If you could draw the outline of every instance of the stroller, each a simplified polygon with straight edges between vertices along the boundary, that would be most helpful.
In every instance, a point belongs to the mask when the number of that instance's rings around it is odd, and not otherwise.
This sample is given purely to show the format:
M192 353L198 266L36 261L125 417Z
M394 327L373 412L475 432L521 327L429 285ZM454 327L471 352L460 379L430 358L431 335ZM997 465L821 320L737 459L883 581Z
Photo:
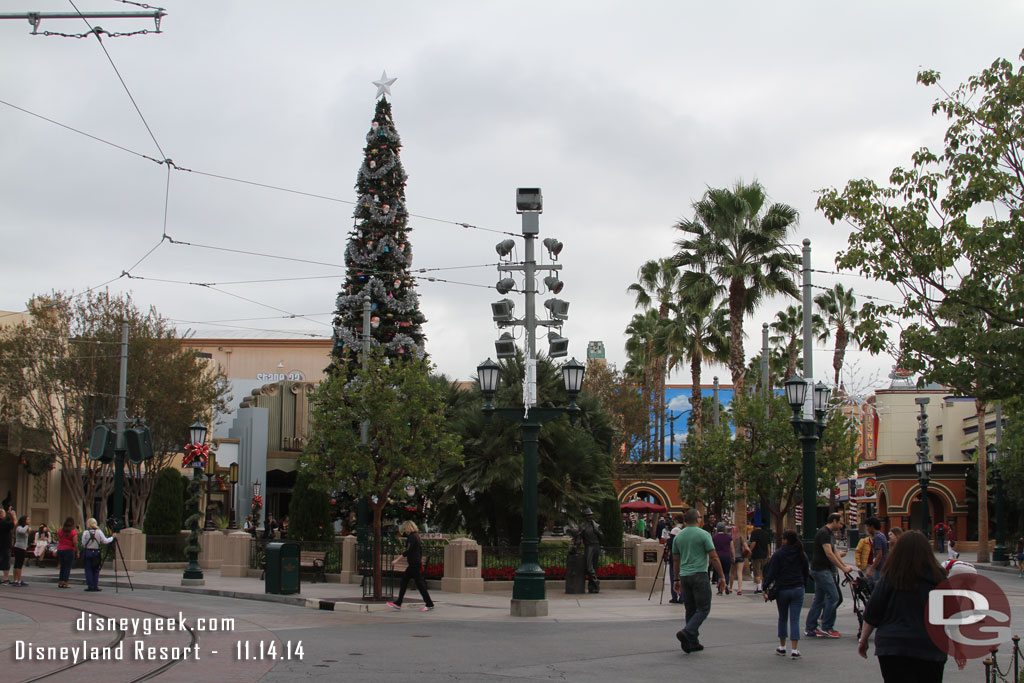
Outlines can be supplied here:
M864 612L867 604L872 592L872 585L864 575L863 572L858 572L858 576L854 576L849 573L845 573L842 583L843 586L849 585L853 599L853 608L858 620L858 629L857 636L859 640L862 633L864 620Z

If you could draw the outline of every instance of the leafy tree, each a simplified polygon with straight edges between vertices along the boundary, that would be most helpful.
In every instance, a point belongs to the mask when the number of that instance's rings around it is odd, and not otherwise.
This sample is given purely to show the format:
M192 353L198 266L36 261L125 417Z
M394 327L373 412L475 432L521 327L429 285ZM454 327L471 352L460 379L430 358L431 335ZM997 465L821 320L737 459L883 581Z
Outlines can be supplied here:
M1009 61L1001 59L951 92L944 91L931 110L949 120L942 152L922 148L912 155L910 168L895 167L885 185L869 179L850 180L843 189L823 189L816 205L831 222L845 221L853 227L848 248L837 256L837 265L895 285L902 300L896 303L869 302L860 309L866 348L895 350L884 321L892 318L904 325L899 341L901 359L906 368L922 373L923 378L987 400L1024 394L1024 368L1018 360L1024 356L1024 280L1021 276L1020 254L1024 251L1024 159L1020 145L1024 124L1024 68L1014 69ZM940 76L936 71L921 71L916 80L927 86L939 86Z
M615 428L613 434L609 451L616 469L628 467L633 463L631 456L638 451L643 440L648 436L649 412L634 384L612 364L593 362L588 362L583 387L583 393L598 398L603 408L609 415Z
M111 467L88 459L89 437L97 420L114 417L119 383L119 364L122 319L129 321L127 415L145 420L152 431L155 457L139 466L126 463L125 492L127 510L133 511L136 523L143 523L156 474L169 465L186 438L188 425L199 419L211 422L213 414L226 410L227 384L225 376L190 349L184 348L174 329L155 311L139 312L130 296L115 299L105 292L76 295L54 292L47 296L34 298L28 305L30 322L0 329L0 416L49 431L64 487L83 517L106 518L105 502L112 490ZM100 510L92 511L92 500L102 500Z
M736 465L740 478L777 519L776 533L782 533L782 518L801 502L803 488L802 447L789 421L792 415L792 409L781 395L772 394L765 400L756 395L745 395L734 402L733 415L737 429L745 429L749 439L734 441ZM849 463L856 452L856 431L839 410L829 410L826 427L817 449L815 490L831 490L839 476L848 472ZM810 516L814 511L804 511Z
M371 129L367 132L364 160L358 173L356 188L358 196L354 215L356 223L344 254L347 268L345 284L337 297L332 372L340 368L350 377L359 368L363 322L363 297L372 299L371 346L383 348L386 357L422 356L424 339L421 327L425 320L420 308L414 280L410 274L412 251L405 194L406 176L400 158L401 140L393 121L390 103L383 97L377 102Z
M436 502L436 519L443 529L465 528L479 543L487 545L515 545L522 536L522 457L521 428L519 424L495 417L487 423L482 411L482 399L475 394L450 420L451 428L460 435L463 446L463 460L443 465L438 471L430 498ZM615 438L614 426L598 397L583 392L577 401L581 411L576 426L570 425L567 417L547 423L541 429L538 445L538 533L551 521L561 523L567 519L580 519L583 507L597 508L603 499L614 496L611 449ZM522 405L523 356L518 352L516 357L500 363L500 384L495 401L496 406ZM560 368L543 356L537 364L538 407L564 406L564 391Z
M330 495L314 486L313 476L309 470L303 470L297 474L289 509L288 538L302 541L329 541L333 535L333 523L330 510Z
M859 347L859 335L857 328L859 321L859 311L856 306L856 299L852 289L847 290L841 283L837 283L834 287L815 297L814 301L822 317L821 330L818 337L820 341L828 341L834 328L835 332L835 348L833 354L833 367L835 375L835 386L837 390L841 387L840 376L847 347L852 343Z
M446 426L443 386L430 380L430 365L424 360L409 356L403 360L388 361L378 349L371 351L367 370L360 369L350 380L340 368L335 368L314 392L310 444L301 457L299 469L311 476L311 485L325 492L344 491L356 497L369 497L373 516L375 577L380 578L381 515L393 490L411 481L432 478L443 465L460 460L460 443ZM362 442L359 425L367 423L367 440Z
M735 500L737 470L734 450L734 441L728 425L728 419L724 419L718 427L708 424L701 433L690 432L681 453L682 467L679 482L679 492L683 500L695 505L700 503L720 517L725 505Z
M159 471L154 484L147 513L143 525L143 531L148 535L169 535L178 534L183 528L182 524L183 516L183 499L185 483L181 475L175 467L167 467Z

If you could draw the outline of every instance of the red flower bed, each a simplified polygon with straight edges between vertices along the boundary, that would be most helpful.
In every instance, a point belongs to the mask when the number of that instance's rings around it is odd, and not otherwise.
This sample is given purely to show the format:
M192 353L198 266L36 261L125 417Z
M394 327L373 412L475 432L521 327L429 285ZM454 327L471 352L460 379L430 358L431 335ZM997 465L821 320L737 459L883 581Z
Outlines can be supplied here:
M608 565L597 569L598 579L635 579L636 575L636 570L634 566L625 565L620 563L612 563Z
M481 574L484 581L512 581L514 578L515 568L511 567L502 567L498 568L490 568L482 569Z
M443 578L444 572L444 563L439 563L437 564L428 564L423 567L423 574L426 579L434 580Z

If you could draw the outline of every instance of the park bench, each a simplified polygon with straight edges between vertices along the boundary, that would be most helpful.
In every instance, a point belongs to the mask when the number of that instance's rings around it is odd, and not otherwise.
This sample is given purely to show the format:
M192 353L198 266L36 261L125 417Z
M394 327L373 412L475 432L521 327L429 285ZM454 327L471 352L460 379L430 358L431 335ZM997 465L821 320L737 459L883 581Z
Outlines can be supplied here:
M300 571L309 571L313 573L313 583L317 582L315 577L319 576L321 580L325 582L326 551L300 551Z

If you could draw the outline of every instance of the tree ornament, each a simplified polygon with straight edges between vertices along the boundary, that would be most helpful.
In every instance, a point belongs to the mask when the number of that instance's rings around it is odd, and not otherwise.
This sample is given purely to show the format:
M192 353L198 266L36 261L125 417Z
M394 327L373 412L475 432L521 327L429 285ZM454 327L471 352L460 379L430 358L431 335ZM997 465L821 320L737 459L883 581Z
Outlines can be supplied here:
M376 328L379 326L380 322L380 318L376 316L372 316L374 317L371 317L371 326L372 328Z

